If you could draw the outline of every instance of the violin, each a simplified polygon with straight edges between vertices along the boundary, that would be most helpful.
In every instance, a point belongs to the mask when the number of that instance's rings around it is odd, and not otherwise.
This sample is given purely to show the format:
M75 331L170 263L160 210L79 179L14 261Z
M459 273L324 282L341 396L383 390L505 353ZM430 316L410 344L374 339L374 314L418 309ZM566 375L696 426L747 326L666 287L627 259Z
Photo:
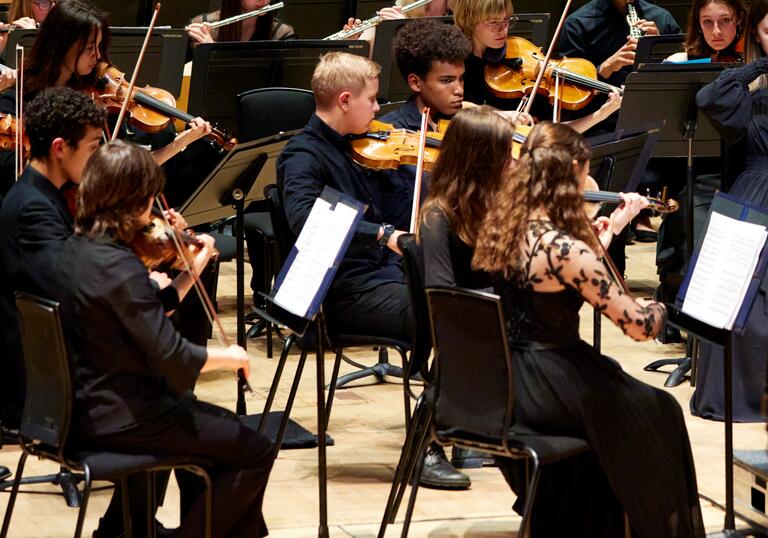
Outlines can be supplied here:
M11 151L15 151L18 123L17 119L12 114L0 114L0 149ZM22 135L22 157L25 161L29 154L31 148L29 140L23 132Z
M417 165L419 150L419 132L402 129L397 129L392 125L374 119L370 125L367 133L351 141L352 157L355 162L370 169L396 169L402 165ZM431 171L437 159L443 135L441 132L428 132L424 157L424 170Z
M130 115L129 123L141 129L150 132L158 132L166 128L174 118L188 123L192 121L194 117L176 108L175 98L166 90L149 86L143 88L134 88L129 97L128 111ZM99 66L98 78L94 87L85 89L91 94L95 101L102 103L110 113L116 113L120 111L129 86L124 74L115 67L102 62ZM208 136L225 151L229 151L237 144L237 140L218 129L212 127L212 131Z
M186 270L187 266L181 256L186 255L188 260L194 257L204 245L191 231L178 232L163 218L158 209L153 208L149 224L141 232L136 234L129 245L134 253L148 269L153 270L161 266L182 271ZM180 243L185 252L181 253L177 249L175 241L177 232ZM218 256L218 252L214 250L212 258Z
M608 191L590 190L585 190L583 193L584 201L588 203L601 204L614 204L618 205L624 202L618 193ZM673 199L667 199L665 195L657 197L645 196L649 203L647 209L663 214L675 212L679 209L679 203Z
M351 141L353 160L365 167L377 170L382 169L396 169L403 165L417 165L420 132L403 129L397 129L392 125L374 119L370 125L367 133ZM437 130L428 132L426 139L426 146L424 154L424 171L431 171L437 159L445 131L450 124L449 120L442 119L438 123ZM515 159L519 158L521 148L532 128L526 125L517 125L513 137L512 153Z
M565 57L559 60L549 60L537 93L549 96L550 103L554 103L555 99L559 101L561 107L570 110L579 110L588 104L597 92L623 94L623 89L597 80L597 69L592 63L585 59ZM505 50L505 58L498 63L485 65L485 81L492 93L498 97L511 99L520 98L531 93L545 56L542 49L523 38L513 36L508 38ZM557 79L557 94L555 95L556 77Z

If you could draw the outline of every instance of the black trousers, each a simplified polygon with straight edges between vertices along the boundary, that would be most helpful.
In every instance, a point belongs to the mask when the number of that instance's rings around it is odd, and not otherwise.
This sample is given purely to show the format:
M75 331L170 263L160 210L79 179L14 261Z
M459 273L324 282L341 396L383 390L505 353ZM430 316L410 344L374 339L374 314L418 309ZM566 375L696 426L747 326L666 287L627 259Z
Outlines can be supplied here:
M412 337L412 316L406 283L400 282L388 282L369 290L341 295L336 293L329 297L324 304L326 316L330 333L381 336L410 341Z
M236 415L222 408L200 401L184 402L184 410L180 415L174 414L173 420L159 420L113 435L79 439L82 449L99 449L127 453L181 454L206 458L215 462L208 470L212 482L213 502L212 534L216 537L248 538L265 536L267 532L261 509L264 493L275 456L273 445L267 438L243 424ZM204 510L204 487L201 479L189 473L180 473L176 475L181 494L181 524L179 536L185 538L203 536Z

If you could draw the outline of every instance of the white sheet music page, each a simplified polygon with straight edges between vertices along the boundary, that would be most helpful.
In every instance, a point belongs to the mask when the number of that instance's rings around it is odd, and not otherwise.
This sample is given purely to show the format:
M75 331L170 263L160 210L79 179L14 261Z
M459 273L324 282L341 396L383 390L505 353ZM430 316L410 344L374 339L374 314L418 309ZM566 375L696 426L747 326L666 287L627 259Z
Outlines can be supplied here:
M357 214L355 209L340 202L334 208L325 200L318 198L297 239L295 246L298 252L273 301L286 310L298 316L305 317L313 300L317 294L328 271L334 263Z
M682 309L683 312L716 328L732 329L742 304L768 234L764 226L737 220L718 213L712 213L706 235L689 283Z

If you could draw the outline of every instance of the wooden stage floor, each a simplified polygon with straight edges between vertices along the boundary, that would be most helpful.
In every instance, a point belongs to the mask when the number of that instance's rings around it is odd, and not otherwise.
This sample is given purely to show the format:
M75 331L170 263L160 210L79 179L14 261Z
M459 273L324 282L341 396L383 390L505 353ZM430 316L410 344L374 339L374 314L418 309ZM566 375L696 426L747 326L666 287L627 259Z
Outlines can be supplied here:
M401 385L394 383L372 385L362 383L337 393L329 430L336 444L328 449L329 521L331 536L368 538L376 535L404 436ZM448 537L515 536L521 519L510 510L515 498L496 468L469 470L473 485L470 491L456 492L420 489L410 536ZM266 494L264 513L273 537L308 537L317 535L317 452L313 450L283 450L275 465ZM724 498L723 424L693 418L686 409L693 390L687 383L670 390L684 409L693 449L701 494L721 504ZM55 491L54 486L28 486L18 500L9 537L71 537L75 526L76 511L68 508L60 495L37 494L43 491ZM656 358L680 356L684 351L681 345L661 345L653 342L637 343L625 337L606 320L603 324L603 352L620 361L627 372L652 385L662 388L666 375L643 372L642 367ZM628 247L628 272L630 285L640 294L649 296L657 280L654 263L655 244L639 244ZM266 358L264 338L248 343L252 364L251 383L257 396L248 402L249 412L261 411L277 360ZM199 398L234 409L236 380L228 373L203 374L197 389ZM314 364L308 363L292 416L311 431L315 429ZM222 267L218 301L226 327L234 334L235 284L233 263ZM758 449L767 447L764 424L738 424L735 428L735 449ZM107 490L94 493L89 507L84 536L90 536L112 493ZM173 481L158 517L168 526L178 525L178 494ZM708 532L722 528L723 511L706 500L701 501ZM0 451L0 463L15 470L19 452L18 447L7 447ZM55 472L56 466L30 459L26 471L27 476ZM591 309L582 311L582 331L588 342L591 337ZM349 354L368 363L375 362L375 352L359 349ZM288 392L287 379L279 394L275 409L280 409ZM299 355L293 355L286 370L291 377ZM0 508L4 513L8 493L0 494ZM332 356L326 356L326 376L330 375ZM388 535L399 533L400 525L392 525Z

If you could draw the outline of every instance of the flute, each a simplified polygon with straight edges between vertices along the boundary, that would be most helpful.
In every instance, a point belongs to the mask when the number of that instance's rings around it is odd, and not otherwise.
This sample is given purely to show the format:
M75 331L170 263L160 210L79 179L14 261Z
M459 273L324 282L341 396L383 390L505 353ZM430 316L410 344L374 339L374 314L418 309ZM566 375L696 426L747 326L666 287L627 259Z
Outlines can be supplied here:
M381 16L377 15L348 30L342 30L324 38L324 40L343 40L353 35L360 33L381 23L385 19ZM412 10L423 6L431 2L433 0L419 0L409 5L401 8L401 12L404 14Z
M284 4L283 2L277 2L279 3L272 4L259 9L238 15L233 16L210 24L210 28L214 29L241 21L253 17L259 16L268 12L283 8Z

